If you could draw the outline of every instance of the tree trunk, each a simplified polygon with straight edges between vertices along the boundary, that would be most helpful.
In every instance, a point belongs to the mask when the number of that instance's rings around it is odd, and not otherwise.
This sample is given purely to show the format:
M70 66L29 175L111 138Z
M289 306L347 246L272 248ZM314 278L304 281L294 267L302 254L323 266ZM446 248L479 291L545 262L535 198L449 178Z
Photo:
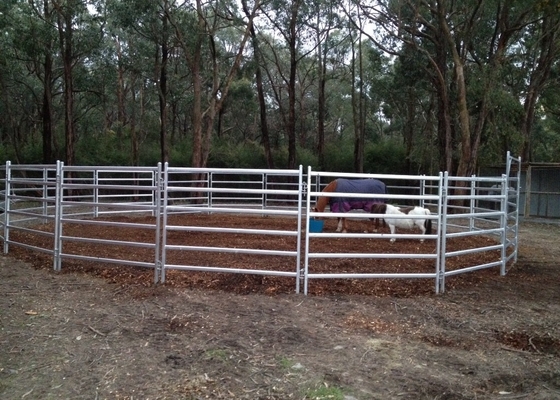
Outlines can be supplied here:
M202 135L203 129L202 125L203 121L202 114L202 80L200 67L202 56L202 40L205 30L205 22L203 18L202 1L196 0L196 4L198 19L197 31L194 38L194 43L192 57L189 64L190 65L193 82L193 112L192 116L193 130L193 145L191 166L195 168L199 168L203 166ZM188 57L188 52L184 54Z
M356 78L356 52L354 39L352 41L352 57L351 66L352 74L352 104L354 127L354 172L363 172L363 159L364 135L363 101L363 70L362 63L361 44L358 39L359 46L358 53L358 62L359 86L357 89L355 84Z
M521 129L523 140L520 154L523 161L528 162L532 161L531 136L532 128L535 117L535 112L539 96L545 86L550 74L552 66L557 59L560 48L560 41L558 37L560 29L560 17L545 15L542 21L541 33L541 39L539 43L538 55L535 68L531 74L528 88L524 103L524 111Z
M406 170L407 174L412 174L411 153L412 153L414 133L414 123L416 116L416 110L415 103L416 99L414 89L411 87L409 87L407 92L406 105L407 107L406 124L404 128L404 137L403 135L405 150L405 160Z
M167 83L167 65L169 56L167 30L168 32L168 14L164 13L162 16L162 20L163 28L162 26L163 35L161 45L161 62L159 65L160 71L158 91L159 106L160 112L160 138L161 162L164 163L169 161L169 152L167 140L167 113L168 109L167 104L167 96L168 92ZM164 6L167 10L167 0ZM158 58L157 52L156 53L156 58Z
M259 106L259 113L263 147L268 168L274 169L274 162L271 149L267 117L267 111L262 77L261 64L262 56L260 52L260 49L254 28L251 26L251 34L253 46L255 62L256 65L255 76L256 81Z
M73 70L73 31L72 20L73 10L69 4L65 10L58 9L58 28L63 66L64 97L65 133L65 139L66 143L65 152L65 163L68 165L74 165L75 151L75 127L74 123Z
M290 66L288 88L289 103L287 131L288 137L288 163L287 168L291 169L295 168L296 162L296 114L295 110L296 106L296 84L297 62L297 40L296 31L298 19L299 8L302 0L293 0L291 7L291 16L289 24L289 40Z
M52 140L53 142L53 123L52 119L53 113L52 87L53 71L53 66L52 57L50 53L50 49L46 49L44 64L43 100L41 115L42 117L42 137L43 161L46 165L54 162L53 157Z
M131 146L132 166L139 166L139 146L136 128L136 104L135 79L133 79L131 83L131 111L130 128L131 142Z
M122 57L122 52L120 43L120 39L116 36L115 41L117 56L117 140L117 146L121 146L120 145L122 141L123 129L125 125L125 106L124 104L125 98L124 71Z
M43 66L44 70L43 85L43 101L41 114L42 120L42 137L43 163L50 164L54 162L52 145L53 141L53 100L52 96L53 68L52 49L51 44L53 43L49 40L44 48L45 56ZM44 16L45 20L50 22L52 13L49 7L49 0L44 0L43 7Z

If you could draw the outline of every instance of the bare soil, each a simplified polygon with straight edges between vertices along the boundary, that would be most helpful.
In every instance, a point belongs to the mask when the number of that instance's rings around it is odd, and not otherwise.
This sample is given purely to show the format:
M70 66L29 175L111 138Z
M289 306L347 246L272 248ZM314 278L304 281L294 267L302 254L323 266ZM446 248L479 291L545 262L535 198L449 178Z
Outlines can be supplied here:
M5 399L391 399L560 399L560 223L521 223L519 260L501 277L497 267L447 279L445 293L436 295L431 280L313 280L307 297L294 292L294 279L249 275L169 272L166 283L154 285L152 270L74 260L64 261L61 273L52 272L52 259L45 254L12 245L9 256L0 257L0 398ZM434 252L434 243L403 239L390 246L387 240L324 239L313 242L314 251L334 251L341 246L356 252ZM226 266L293 269L293 260L284 257L264 258L225 254L199 253L190 255L192 264L207 262ZM80 244L65 245L64 252L119 257L119 251L139 261L153 258L149 251ZM152 232L76 226L63 231L70 236L73 229L94 238L143 238L150 243ZM358 259L317 261L309 267L315 271L366 271L368 262ZM385 260L375 271L429 271L434 260ZM235 235L226 239L229 245L243 247L256 244L267 248L271 239L278 248L293 248L293 241ZM170 242L207 246L225 238L212 234L177 233L168 237ZM49 249L48 238L21 233L18 240ZM487 238L472 238L449 244L458 248L471 246L470 240L491 241ZM169 262L181 261L182 253L170 254ZM494 261L498 254L480 255ZM458 259L449 269L461 267ZM219 224L209 218L208 225ZM363 228L352 223L356 231Z

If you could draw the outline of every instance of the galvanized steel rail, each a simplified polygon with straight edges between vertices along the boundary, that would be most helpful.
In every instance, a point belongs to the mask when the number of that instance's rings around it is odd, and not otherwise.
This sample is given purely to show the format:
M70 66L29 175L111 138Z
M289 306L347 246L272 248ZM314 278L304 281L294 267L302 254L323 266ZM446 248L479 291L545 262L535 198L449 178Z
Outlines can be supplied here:
M308 170L305 180L302 167L292 170L196 168L176 168L160 164L156 167L96 167L66 166L60 162L55 165L13 165L7 161L4 171L2 238L6 254L12 244L52 255L54 270L60 270L64 259L73 259L150 268L154 270L154 282L166 282L166 271L173 270L250 274L289 277L295 279L295 291L307 293L312 279L373 279L378 278L433 279L436 294L445 291L445 277L500 266L500 273L505 275L507 262L517 260L519 203L519 174L510 173L519 161L508 154L507 172L500 177L449 177L446 172L435 176L339 173ZM419 205L433 210L430 217L437 231L429 236L400 232L394 235L381 233L313 233L309 231L309 220L314 217L327 218L349 217L353 219L379 218L383 216L361 212L344 213L313 212L312 207L318 196L341 196L322 192L325 182L336 177L359 178L376 178L390 183L390 194L376 195L395 205ZM212 247L167 243L168 232L190 231L221 234L262 235L295 238L296 244L292 250L247 248ZM348 240L363 238L387 241L393 237L400 239L425 239L435 243L436 253L402 253L396 245L393 253L311 252L310 243L318 238L341 238ZM297 230L256 229L249 224L241 228L171 225L169 219L170 215L192 213L279 216L297 220ZM334 258L357 259L433 259L433 271L423 273L389 273L376 271L376 262L372 262L371 271L366 273L321 273L313 270L313 262ZM275 271L217 265L170 264L167 260L170 251L184 253L187 260L190 252L217 252L293 259L293 270ZM148 230L153 233L153 241L121 240L87 238L66 233L72 225L89 225ZM65 243L78 243L108 247L144 248L153 253L153 261L141 261L63 252ZM452 257L501 250L501 257L494 262L446 271L446 262ZM448 251L447 239L490 234L498 239L496 244L458 251ZM17 231L53 238L54 247L48 248L10 240L10 231ZM119 222L106 218L116 214L136 214L154 217L151 223ZM37 229L36 224L53 222L53 232ZM344 197L363 197L363 194L344 194Z

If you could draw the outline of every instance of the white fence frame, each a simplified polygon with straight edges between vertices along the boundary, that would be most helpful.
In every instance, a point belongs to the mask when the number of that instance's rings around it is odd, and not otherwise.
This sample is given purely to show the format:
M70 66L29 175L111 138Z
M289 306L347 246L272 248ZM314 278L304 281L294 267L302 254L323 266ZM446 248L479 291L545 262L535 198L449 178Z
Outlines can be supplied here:
M4 170L4 218L1 231L6 255L11 244L52 255L54 270L59 271L65 258L150 268L154 268L154 283L165 282L167 270L199 271L281 276L295 278L295 291L307 294L310 280L339 278L358 279L391 278L416 279L433 279L436 293L445 291L445 277L499 266L501 275L505 275L507 262L517 261L520 167L516 175L510 176L511 164L521 161L508 155L507 174L493 178L483 177L458 178L442 173L437 176L408 176L381 174L356 174L314 171L309 167L305 182L302 167L296 170L183 168L174 168L167 165L154 167L99 167L65 166L61 161L54 165L13 165L8 161ZM314 217L331 218L343 217L357 219L383 217L378 214L313 212L312 207L318 196L335 196L321 191L326 177L373 178L392 182L389 194L375 196L393 204L420 205L431 209L436 233L421 237L436 242L436 254L404 254L397 251L389 254L361 253L312 253L309 242L319 237L368 238L388 241L393 237L400 239L420 239L419 234L347 233L309 233L309 220ZM292 250L188 246L167 244L167 232L186 231L287 236L296 238L296 247ZM329 258L368 258L373 260L392 258L408 259L427 258L434 260L434 272L412 274L375 272L375 261L371 272L359 274L336 274L314 273L310 267L311 260ZM225 265L210 266L167 264L167 251L196 252L226 252L294 258L293 271L275 271L229 267ZM245 215L271 215L297 219L297 230L271 230L198 226L176 226L168 224L168 216L175 213L221 213ZM154 242L124 241L86 238L64 234L65 228L73 224L99 225L150 230L154 233ZM145 262L65 253L63 249L66 242L79 242L108 246L143 247L153 252L154 262ZM500 259L490 263L446 271L446 260L465 254L501 250ZM447 238L491 234L499 238L496 245L453 252L446 250ZM52 237L54 248L43 248L13 241L9 238L11 230ZM99 218L108 215L132 213L154 216L154 224L126 223ZM53 221L54 233L38 230L36 224ZM336 193L343 197L363 197L363 195ZM303 232L305 246L301 246Z
M160 282L165 282L166 270L174 269L178 270L249 274L292 277L296 280L296 292L300 292L299 285L301 246L301 233L303 182L302 166L298 170L212 169L186 168L172 168L166 164L164 176L163 193L163 238ZM183 245L171 245L167 243L167 234L171 231L212 232L223 234L238 234L288 236L297 237L296 248L291 251L268 249L217 247L207 247ZM168 264L166 260L167 251L179 251L187 253L191 251L218 252L236 254L254 254L258 255L295 258L294 271L274 271L251 269L229 268L225 266L203 266ZM198 226L180 226L168 224L168 214L177 213L201 212L216 213L283 216L297 218L297 230L276 230L225 228ZM231 181L212 181L211 176L217 174L246 175L257 179L240 182L252 188L231 187ZM283 197L285 201L297 200L295 208L265 207L265 198L274 195ZM270 188L270 181L265 178L274 176L296 179L291 188L279 189ZM190 174L196 177L207 176L207 181L196 179L197 185L190 185L188 181L178 181L170 179L175 174ZM176 193L194 193L195 196L186 197L183 204L170 204L169 194ZM228 197L229 202L220 201L220 195L228 194L234 197ZM203 200L202 204L193 203L187 199Z
M305 260L304 271L304 293L307 294L307 284L310 279L331 279L344 278L357 279L380 278L384 279L405 278L430 278L435 280L437 293L439 289L439 273L438 268L440 255L439 251L434 254L408 253L404 254L400 252L398 246L394 246L395 253L355 253L351 254L342 252L320 253L314 253L309 250L310 242L313 238L342 238L350 240L358 238L370 238L388 241L392 238L407 239L424 239L437 241L436 248L440 249L442 197L441 193L435 194L389 194L375 194L376 198L385 199L385 203L400 204L404 201L413 201L420 205L427 201L433 202L436 206L433 214L427 218L434 220L437 231L435 234L424 235L398 232L393 235L384 233L353 233L331 232L307 233L306 238ZM309 259L325 259L327 258L348 258L389 259L426 258L435 260L433 273L381 273L375 272L359 274L347 273L309 273ZM378 179L382 181L394 180L401 181L418 181L417 192L424 186L426 182L431 182L442 190L442 176L418 176L375 174L360 174L321 172L315 172L308 168L308 187L316 187L321 188L322 184L317 184L322 178L327 177L331 180L335 177L353 179ZM346 218L351 217L357 219L383 218L384 214L367 213L358 211L350 213L314 212L312 206L318 197L364 198L364 194L359 194L335 192L328 193L318 190L308 192L306 205L307 209L307 232L309 232L309 222L311 218ZM408 219L419 218L426 219L426 216L402 216ZM378 263L372 263L373 270ZM397 215L392 216L396 219L401 217Z

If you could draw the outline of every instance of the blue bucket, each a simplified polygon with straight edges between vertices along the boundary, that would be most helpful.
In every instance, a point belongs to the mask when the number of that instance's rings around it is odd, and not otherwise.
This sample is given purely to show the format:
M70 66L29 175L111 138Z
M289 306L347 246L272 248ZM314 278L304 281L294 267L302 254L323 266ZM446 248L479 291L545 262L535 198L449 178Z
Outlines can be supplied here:
M311 219L309 221L309 232L312 233L321 233L323 229L324 223L324 221L323 220Z

